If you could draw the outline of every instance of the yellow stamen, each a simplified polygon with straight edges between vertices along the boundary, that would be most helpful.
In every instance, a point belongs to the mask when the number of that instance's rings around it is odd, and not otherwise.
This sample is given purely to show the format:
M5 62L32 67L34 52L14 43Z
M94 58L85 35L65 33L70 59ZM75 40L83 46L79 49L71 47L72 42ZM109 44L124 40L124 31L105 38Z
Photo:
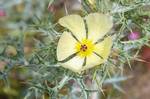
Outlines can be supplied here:
M95 48L95 46L92 41L87 39L84 39L80 42L82 43L77 42L75 48L78 53L79 51L78 55L81 57L91 56L89 55L91 55Z

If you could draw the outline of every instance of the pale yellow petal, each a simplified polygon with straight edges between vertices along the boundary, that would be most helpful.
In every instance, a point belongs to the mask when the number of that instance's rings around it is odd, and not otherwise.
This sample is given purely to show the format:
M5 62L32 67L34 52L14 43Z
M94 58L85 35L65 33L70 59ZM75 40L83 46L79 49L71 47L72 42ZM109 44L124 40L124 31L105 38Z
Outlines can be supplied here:
M94 5L96 2L96 0L88 0L90 4L94 6Z
M104 60L103 60L98 56L96 54L92 53L92 55L88 56L87 59L86 64L83 68L82 70L86 70L90 68L94 67L104 62Z
M75 53L76 49L75 51L75 47L76 41L69 32L64 32L60 38L58 43L57 50L57 55L58 61L64 60L66 58L74 53Z
M95 42L99 39L103 37L107 32L109 32L113 25L113 23L110 17L106 15L98 13L91 13L93 14L89 14L89 15L85 17L88 29L88 38L94 41Z
M64 17L60 19L59 19L58 23L64 27L70 30L78 39L79 41L80 39L80 41L86 37L86 35L84 21L81 16L77 15L69 15Z
M110 37L108 37L104 39L105 40L101 42L97 44L96 43L96 47L95 52L101 56L103 57L104 61L107 60L108 57L111 51L112 43L112 38Z
M64 63L59 64L64 67L73 71L74 72L80 73L82 69L83 61L84 63L84 58L78 57L80 56L75 56L75 57Z
M99 55L94 54L94 53L90 56L87 56L87 59L86 66L84 66L82 70L85 70L93 67L101 64L105 62L107 59L110 53L112 45L112 41L111 37L108 37L104 39L105 40L101 42L97 44L96 43L95 50L94 52L95 52ZM104 59L101 58L102 56L103 58Z

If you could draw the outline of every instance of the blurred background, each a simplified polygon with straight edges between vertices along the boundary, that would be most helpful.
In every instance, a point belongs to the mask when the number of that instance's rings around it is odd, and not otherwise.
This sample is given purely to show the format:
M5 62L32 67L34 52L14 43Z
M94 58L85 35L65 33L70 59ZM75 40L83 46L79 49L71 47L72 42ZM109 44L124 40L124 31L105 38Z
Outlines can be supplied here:
M26 82L31 80L41 79L37 76L30 76L32 75L37 75L33 73L29 70L36 69L35 67L23 67L24 65L28 65L28 60L31 60L31 56L37 51L37 46L41 48L43 43L53 45L54 48L57 44L53 43L58 41L57 34L59 35L59 32L55 31L52 27L54 26L58 19L65 15L72 14L71 13L84 15L82 9L81 0L0 0L0 75L1 73L0 80L0 99L51 99L46 93L40 97L33 92L35 88L30 87ZM131 68L128 66L124 66L123 74L131 77L121 83L121 92L115 89L110 85L104 86L104 90L105 94L100 97L103 99L150 99L150 49L147 45L143 45L143 46L139 48L138 54L141 59L135 60L131 60L130 65L131 63ZM136 39L140 37L139 31L136 29L138 32L127 35L129 35L127 39ZM49 56L54 57L53 59L50 57L51 63L56 63L56 57L54 51L49 51ZM59 93L64 96L69 93L66 85ZM145 16L143 19L150 23L150 16ZM146 6L146 11L150 11L150 6ZM98 99L94 95L89 99ZM125 0L126 2L130 2L130 0ZM60 28L58 27L55 29L60 30ZM70 81L71 85L74 81ZM31 97L30 94L35 94ZM137 36L134 38L132 35ZM56 39L52 38L56 36ZM48 86L54 86L52 84ZM67 98L61 98L64 99L69 99ZM90 0L89 3L93 1ZM40 52L41 54L44 52ZM127 63L124 65L128 65ZM118 0L111 0L116 1ZM94 5L93 8L94 10Z

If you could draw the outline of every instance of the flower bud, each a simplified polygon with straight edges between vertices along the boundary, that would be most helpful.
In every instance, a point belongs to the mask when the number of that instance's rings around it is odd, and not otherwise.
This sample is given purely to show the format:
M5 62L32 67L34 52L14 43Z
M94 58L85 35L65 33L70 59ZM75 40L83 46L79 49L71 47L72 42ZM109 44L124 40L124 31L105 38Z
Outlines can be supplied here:
M2 17L6 16L6 14L5 10L1 9L0 10L0 17Z
M132 31L134 32L132 32L128 35L128 39L131 40L136 40L140 38L140 33L138 32Z
M17 55L17 51L15 47L9 45L6 49L6 54L9 56L13 56Z

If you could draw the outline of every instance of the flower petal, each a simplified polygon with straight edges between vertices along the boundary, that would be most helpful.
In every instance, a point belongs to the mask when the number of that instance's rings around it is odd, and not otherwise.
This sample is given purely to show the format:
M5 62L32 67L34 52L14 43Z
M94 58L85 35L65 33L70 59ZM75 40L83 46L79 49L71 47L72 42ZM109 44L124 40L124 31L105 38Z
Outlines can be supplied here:
M104 39L105 40L100 43L96 44L95 53L94 53L90 56L87 57L87 61L86 66L84 66L82 70L85 70L93 67L101 64L105 62L107 59L110 53L112 44L112 40L111 37L108 37Z
M75 53L76 49L75 51L75 47L76 41L69 32L64 32L59 40L57 48L57 55L58 61L62 61L63 60L74 53Z
M91 54L93 55L88 56L86 61L86 65L82 68L82 71L96 66L104 62L104 60L100 58L100 57L93 53Z
M106 38L101 42L97 44L96 45L95 51L98 55L102 56L104 61L107 60L108 57L110 53L112 45L112 38L110 36Z
M88 29L88 38L94 41L95 42L99 39L103 37L107 32L110 32L108 31L112 28L113 24L113 23L110 17L106 15L98 13L92 13L94 14L89 14L89 15L85 17Z
M80 41L86 37L86 34L85 30L86 32L85 28L84 21L82 17L78 15L69 15L64 17L60 19L59 19L58 23L64 27L68 28L75 36L79 41Z
M84 58L78 57L80 56L75 56L75 57L68 61L64 63L60 63L60 65L75 72L76 72L80 73L82 69L82 66L84 62Z

